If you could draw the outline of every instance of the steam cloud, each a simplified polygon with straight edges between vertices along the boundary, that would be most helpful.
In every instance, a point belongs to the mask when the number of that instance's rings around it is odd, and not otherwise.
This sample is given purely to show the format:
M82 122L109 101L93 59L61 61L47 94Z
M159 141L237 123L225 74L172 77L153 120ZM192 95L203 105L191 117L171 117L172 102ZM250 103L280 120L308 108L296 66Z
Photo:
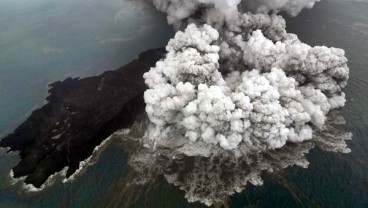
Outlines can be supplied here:
M241 13L238 8L248 9L257 5L257 11L276 11L283 10L295 15L303 8L313 6L315 1L275 1L201 0L182 1L172 0L152 0L158 9L167 13L169 22L179 28L187 25L183 32L179 30L166 47L168 53L165 59L158 62L154 68L144 75L145 81L149 88L145 93L146 111L153 125L148 137L156 144L165 143L172 128L181 128L188 141L186 150L189 155L203 154L202 149L194 146L218 146L227 150L239 150L240 145L245 153L251 148L267 149L281 148L288 142L300 142L312 139L314 129L321 129L326 121L326 116L331 110L345 106L345 96L342 90L347 84L349 71L343 50L321 46L312 47L301 42L296 35L285 32L285 19L273 13Z
M167 55L145 74L144 78L148 88L144 95L146 110L150 123L146 134L142 140L146 148L138 152L130 161L136 171L147 177L142 177L145 181L151 175L163 174L167 180L185 190L188 201L200 201L208 205L223 200L226 195L243 190L248 181L257 185L263 184L260 176L262 171L278 170L295 165L307 167L305 155L315 145L325 150L346 153L350 152L345 140L351 139L351 134L334 127L337 120L336 109L345 106L345 94L341 91L346 86L349 74L345 52L341 49L318 46L312 47L301 42L295 34L287 33L285 20L277 14L280 10L296 16L303 8L312 8L317 0L185 0L151 0L157 9L167 14L168 21L178 31L166 47ZM227 175L227 181L221 181L223 174Z

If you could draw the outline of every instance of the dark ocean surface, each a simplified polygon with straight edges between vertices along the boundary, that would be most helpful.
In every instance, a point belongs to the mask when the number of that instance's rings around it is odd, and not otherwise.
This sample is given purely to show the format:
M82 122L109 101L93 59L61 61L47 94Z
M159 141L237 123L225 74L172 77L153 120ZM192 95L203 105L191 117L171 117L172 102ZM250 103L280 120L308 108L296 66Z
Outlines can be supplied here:
M71 76L89 76L117 68L136 56L140 51L165 45L168 39L173 35L171 29L166 25L165 18L149 9L141 9L128 2L115 0L63 0L24 0L20 1L0 0L0 135L11 131L26 118L28 112L41 105L46 94L46 87L48 83ZM307 156L310 164L308 169L290 167L275 176L264 175L264 186L256 187L249 185L246 190L233 196L229 202L229 207L368 207L368 3L356 1L346 1L324 0L312 9L303 11L297 18L287 18L288 31L298 34L301 40L312 45L324 45L344 48L349 59L350 73L350 80L345 92L347 96L347 103L343 111L349 129L354 135L353 140L348 142L352 152L348 154L337 154L314 149ZM101 154L94 157L95 164L91 166L80 176L68 183L62 183L60 178L55 177L53 185L47 187L41 192L27 193L20 182L13 186L9 173L10 169L17 161L17 156L0 152L0 207L43 207L158 207L202 207L200 203L189 204L184 198L184 193L162 179L153 186L147 187L125 186L132 179L126 156L122 151L124 142L115 140L106 146Z

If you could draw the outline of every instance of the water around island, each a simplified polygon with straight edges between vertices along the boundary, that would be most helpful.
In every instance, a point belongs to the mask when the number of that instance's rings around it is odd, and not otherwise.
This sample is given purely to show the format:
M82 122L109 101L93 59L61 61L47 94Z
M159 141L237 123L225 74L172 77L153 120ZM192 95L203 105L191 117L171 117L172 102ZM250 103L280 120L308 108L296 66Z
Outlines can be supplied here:
M162 16L149 9L141 9L126 1L112 0L105 1L99 0L64 1L56 0L45 1L37 0L18 1L0 0L0 78L0 134L11 131L15 126L23 121L28 112L41 104L46 94L46 87L48 83L71 76L91 76L123 65L143 50L165 45L167 41L173 34ZM353 153L341 154L324 152L317 149L312 150L308 156L310 164L308 169L290 168L274 176L265 176L264 186L258 187L250 186L243 192L231 197L230 207L368 207L368 63L368 3L352 1L327 0L317 4L313 10L307 10L295 18L288 18L288 31L298 34L301 39L311 45L324 45L345 48L351 71L351 78L345 91L347 95L347 103L343 111L349 129L354 135L353 140L348 143ZM26 194L20 183L12 186L9 175L9 170L17 161L17 156L11 156L1 153L0 168L0 207L203 207L199 203L190 204L185 201L183 192L162 180L154 186L145 189L147 193L141 193L142 189L126 186L131 179L127 158L122 152L123 142L113 141L99 157L96 163L87 169L85 173L72 182L64 183L56 179L53 185L40 192Z

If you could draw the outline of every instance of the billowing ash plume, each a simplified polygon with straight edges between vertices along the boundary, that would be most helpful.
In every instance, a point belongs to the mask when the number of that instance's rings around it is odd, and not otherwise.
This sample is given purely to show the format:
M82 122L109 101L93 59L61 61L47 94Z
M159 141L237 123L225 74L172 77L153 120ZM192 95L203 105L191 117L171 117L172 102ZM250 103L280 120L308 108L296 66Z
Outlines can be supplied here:
M146 110L153 125L148 137L156 143L164 143L173 127L181 129L188 141L188 151L192 148L191 154L204 154L201 150L193 146L218 146L227 150L236 150L243 144L248 150L260 145L264 149L282 148L287 142L301 142L312 138L314 130L322 128L325 124L327 114L332 110L344 106L345 96L342 90L346 85L349 71L343 50L321 46L313 47L301 42L296 35L287 33L285 29L285 20L275 14L256 13L239 13L240 1L231 0L225 1L208 0L176 1L153 1L160 10L167 12L169 23L188 25L184 31L179 31L167 46L167 57L156 64L144 77L149 88L145 93ZM311 6L315 1L279 1L279 4L269 2L269 10L299 11L303 6ZM256 1L261 5L265 5L267 1Z
M321 0L184 0L151 0L158 10L167 13L169 24L175 24L187 19L192 18L196 20L200 19L198 13L202 13L206 20L206 23L224 18L228 20L235 20L234 16L235 16L241 11L263 12L264 13L272 12L276 13L279 11L284 11L291 15L295 16L304 8L312 8L316 2Z
M351 135L332 127L330 115L337 109L345 105L345 96L342 90L346 86L349 75L346 58L343 50L321 46L312 47L301 42L295 34L287 33L285 20L276 13L282 10L294 16L304 8L311 8L317 0L279 0L275 1L261 0L151 0L159 10L167 13L168 20L178 31L166 47L167 55L145 74L144 78L148 88L144 95L146 110L150 124L143 140L146 149L131 160L138 172L144 173L146 168L160 167L161 156L165 157L161 173L171 182L185 190L190 201L199 201L209 204L223 199L226 195L243 189L248 181L261 185L260 175L263 170L271 171L294 165L306 166L305 154L315 145L325 150L349 153L345 140L350 139ZM209 184L196 190L195 176L182 176L165 165L173 164L176 168L175 158L185 158L192 162L193 174L207 175L202 172L212 168L218 170L199 184ZM220 164L229 162L235 166L225 168L211 165L215 158L220 158ZM228 168L229 184L220 182L223 176L216 174ZM223 183L224 189L213 188L212 181L217 184ZM185 174L192 173L186 169Z
M274 11L284 11L293 16L295 16L300 13L302 9L307 8L312 8L316 2L318 2L321 0L247 0L242 2L242 6L252 10L253 11L263 12Z

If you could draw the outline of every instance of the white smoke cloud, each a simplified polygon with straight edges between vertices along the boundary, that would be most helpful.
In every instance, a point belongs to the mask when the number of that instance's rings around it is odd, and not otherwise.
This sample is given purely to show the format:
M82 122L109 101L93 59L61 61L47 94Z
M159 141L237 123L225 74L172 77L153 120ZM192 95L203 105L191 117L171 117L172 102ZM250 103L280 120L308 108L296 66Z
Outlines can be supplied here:
M286 33L285 20L275 12L285 11L295 16L302 8L311 8L316 1L312 0L280 0L276 1L256 0L243 1L237 0L151 0L159 10L167 13L169 23L179 29L174 38L166 45L167 56L148 72L144 76L148 89L145 93L146 111L152 124L147 136L148 142L158 146L168 146L180 143L180 151L188 155L205 155L217 148L233 151L237 154L242 152L247 153L252 149L259 151L281 148L288 142L301 142L312 139L315 130L325 128L326 116L331 110L345 106L345 96L342 91L347 83L349 71L346 58L343 50L321 46L312 47L301 42L295 34ZM258 13L243 12L238 8L255 7ZM186 140L175 141L173 132L183 135ZM275 11L271 15L268 11Z
M230 35L234 31L227 30L228 35L221 37L218 31L207 24L199 27L191 23L183 32L179 31L167 46L168 53L165 59L158 62L144 77L149 88L145 93L146 109L149 117L156 129L155 134L151 134L150 138L157 138L158 143L162 137L162 133L167 126L177 125L184 129L187 140L193 143L199 141L209 144L218 145L224 149L231 150L238 148L241 143L247 146L252 146L255 142L263 144L269 149L280 148L288 142L300 142L311 139L313 134L313 129L322 128L326 120L326 116L331 109L342 107L344 103L344 95L341 90L346 84L348 74L347 61L341 49L322 47L311 47L300 42L295 35L284 33L280 41L275 42L265 37L259 28L248 35ZM230 60L237 59L237 63L227 63L226 68L221 68L220 60ZM243 19L252 19L252 14L242 14ZM268 27L267 31L274 35ZM271 35L276 39L281 38Z

